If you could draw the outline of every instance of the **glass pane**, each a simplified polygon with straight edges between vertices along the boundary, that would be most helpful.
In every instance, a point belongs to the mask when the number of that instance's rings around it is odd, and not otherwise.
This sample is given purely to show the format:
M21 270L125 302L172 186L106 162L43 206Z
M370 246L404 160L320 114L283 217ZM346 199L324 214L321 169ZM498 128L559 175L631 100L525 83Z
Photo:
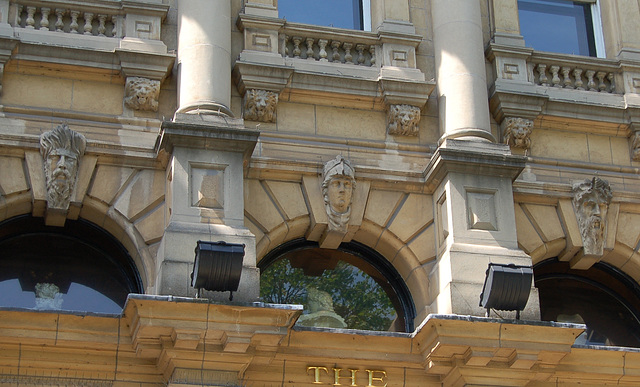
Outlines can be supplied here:
M589 4L562 0L518 0L520 30L525 40L526 45L540 51L544 51L587 56L596 56L591 9Z
M287 20L293 22L349 29L363 29L362 12L362 4L361 0L325 0L321 1L313 0L279 0L278 5L279 17Z
M396 311L387 293L372 277L356 267L342 260L334 262L335 266L331 269L307 266L306 268L294 268L288 259L280 259L263 271L261 278L261 298L266 302L284 304L303 304L305 308L304 313L298 321L299 325L308 326L376 330L384 331L389 329L396 318Z

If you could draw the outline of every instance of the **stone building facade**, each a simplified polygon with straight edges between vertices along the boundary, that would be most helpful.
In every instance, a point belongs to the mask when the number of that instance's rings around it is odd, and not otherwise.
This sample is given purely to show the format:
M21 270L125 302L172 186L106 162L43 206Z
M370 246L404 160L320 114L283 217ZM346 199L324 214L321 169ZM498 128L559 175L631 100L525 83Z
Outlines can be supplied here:
M360 3L371 28L367 31L301 23L283 18L276 0L0 0L0 291L0 385L219 386L468 386L640 385L640 95L640 5L637 1L381 0ZM264 303L260 296L261 272L284 258L308 272L326 272L340 260L360 268L383 285L395 309L395 320L385 332L342 329L347 323L325 290L314 289L313 317L299 305ZM587 10L590 54L560 53L538 49L523 27L527 6L544 15L553 3ZM197 241L220 241L245 245L239 287L230 303L228 293L206 292L198 299L191 278ZM518 321L514 311L486 312L479 302L489 264L513 264L534 269L527 304ZM95 309L96 304L68 309L75 288L82 297L115 300L116 311ZM338 325L304 326L295 322L317 318Z

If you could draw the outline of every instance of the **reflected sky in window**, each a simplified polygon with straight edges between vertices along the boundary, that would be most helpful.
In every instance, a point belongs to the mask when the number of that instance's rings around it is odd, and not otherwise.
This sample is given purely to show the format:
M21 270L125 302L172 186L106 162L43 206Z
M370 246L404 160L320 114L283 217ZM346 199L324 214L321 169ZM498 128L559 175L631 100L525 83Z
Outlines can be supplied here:
M361 21L361 1L357 0L325 0L321 1L313 0L278 0L279 18L285 18L287 21L324 26L351 29L363 29L363 21ZM367 16L369 12L368 0L366 0L364 6ZM371 29L367 25L368 20L364 21L365 30Z
M518 0L520 31L525 40L526 45L540 51L589 56L596 56L593 34L593 23L589 4L562 0Z

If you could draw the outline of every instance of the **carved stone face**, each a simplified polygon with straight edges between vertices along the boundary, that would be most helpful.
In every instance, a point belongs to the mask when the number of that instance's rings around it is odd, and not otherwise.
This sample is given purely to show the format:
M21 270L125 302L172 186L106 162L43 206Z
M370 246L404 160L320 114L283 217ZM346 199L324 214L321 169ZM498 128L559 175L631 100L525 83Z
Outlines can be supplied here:
M73 178L76 174L78 164L76 156L64 149L54 149L47 157L45 165L45 170L47 178L47 188L50 196L59 198L68 197L71 190L71 185Z
M249 90L245 96L245 119L266 122L275 122L275 116L278 97L276 93L264 90Z
M419 130L418 126L420 119L420 110L418 107L407 105L392 105L389 110L388 127L388 133L398 135L416 136Z
M505 137L506 143L512 147L528 149L531 145L531 141L530 137L533 126L533 121L520 118L508 118L506 122Z
M327 193L328 193L329 204L334 211L338 213L345 213L351 203L353 188L352 182L350 178L343 176L335 176L329 181Z
M602 256L604 253L604 242L606 225L605 222L608 206L611 200L611 190L607 182L595 177L592 181L587 180L574 186L574 208L576 212L578 223L581 233L583 244L584 254L589 255Z
M126 95L124 101L126 106L135 110L158 111L158 101L160 90L160 83L158 80L154 80L137 77L129 77L126 82L125 89Z
M86 145L86 140L84 136L69 129L66 125L62 125L51 131L42 134L40 138L41 148L41 152L44 158L44 169L46 181L48 208L68 209L76 179L79 159L84 153Z

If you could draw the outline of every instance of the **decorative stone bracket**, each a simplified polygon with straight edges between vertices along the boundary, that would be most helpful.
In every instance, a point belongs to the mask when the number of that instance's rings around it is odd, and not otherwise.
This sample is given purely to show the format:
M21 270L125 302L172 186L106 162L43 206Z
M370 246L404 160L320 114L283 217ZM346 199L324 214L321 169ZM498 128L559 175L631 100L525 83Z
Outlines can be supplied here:
M404 104L400 105L395 104L389 106L387 124L387 133L391 135L414 136L418 136L419 132L420 112L420 108L418 107Z
M258 121L272 123L276 122L276 111L278 100L278 94L272 91L256 89L251 89L246 92L244 97L243 110L244 119L247 120Z
M527 150L531 147L531 141L530 137L533 126L533 121L529 119L514 117L508 117L502 122L503 132L503 142L511 147Z
M640 161L640 131L636 131L630 136L631 148L631 157L633 161Z
M136 77L128 77L125 86L125 93L124 104L131 109L135 110L150 111L156 112L158 109L158 100L160 92L160 81L146 78Z

